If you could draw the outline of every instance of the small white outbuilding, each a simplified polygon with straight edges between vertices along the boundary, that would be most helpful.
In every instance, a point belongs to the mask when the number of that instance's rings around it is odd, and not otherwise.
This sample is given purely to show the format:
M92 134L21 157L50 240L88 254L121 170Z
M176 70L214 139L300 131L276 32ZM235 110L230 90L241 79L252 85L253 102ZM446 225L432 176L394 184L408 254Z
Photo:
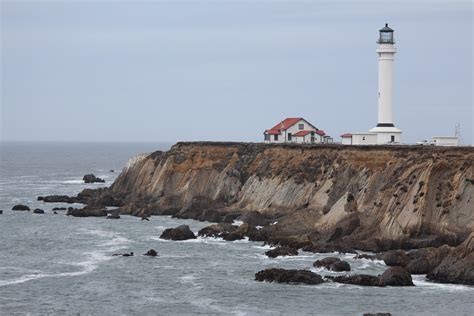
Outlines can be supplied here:
M459 146L459 138L455 136L433 136L432 144L436 146Z

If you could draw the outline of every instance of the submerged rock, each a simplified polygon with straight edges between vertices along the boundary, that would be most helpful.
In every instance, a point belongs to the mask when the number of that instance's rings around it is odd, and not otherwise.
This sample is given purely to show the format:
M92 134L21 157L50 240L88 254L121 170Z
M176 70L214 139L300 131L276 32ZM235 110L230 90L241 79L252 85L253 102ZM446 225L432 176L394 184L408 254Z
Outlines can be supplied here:
M45 213L44 210L38 208L34 210L33 213L36 214L44 214Z
M124 253L122 254L123 253L116 254L111 255L113 256L118 256L129 257L134 256L134 252L129 252L131 253Z
M102 178L97 177L93 174L87 174L85 175L84 175L83 179L85 183L97 183L95 182L101 183L105 183L105 180L101 179Z
M16 205L11 209L14 211L30 211L30 208L29 207L25 205L19 204L20 205Z
M197 238L193 232L190 229L188 225L181 225L175 228L169 228L167 229L162 233L160 237L161 239L172 240L182 240L195 239Z
M265 281L270 282L285 283L300 284L298 283L311 284L319 284L324 282L321 276L315 273L308 270L287 269L275 268L271 268L260 271L255 274L255 280L260 282Z
M281 246L274 249L265 252L266 255L271 258L275 258L279 256L294 256L298 255L298 250L293 248Z
M153 249L150 249L147 253L143 254L146 256L150 256L154 257L158 255L157 251Z
M48 196L42 197L42 201L46 203L66 203L70 204L75 203L79 203L83 202L79 200L75 197L71 197L66 195L50 195Z
M388 286L414 286L411 275L409 272L404 269L400 267L396 266L397 267L392 267L386 270L380 277L380 278L383 283L384 284Z

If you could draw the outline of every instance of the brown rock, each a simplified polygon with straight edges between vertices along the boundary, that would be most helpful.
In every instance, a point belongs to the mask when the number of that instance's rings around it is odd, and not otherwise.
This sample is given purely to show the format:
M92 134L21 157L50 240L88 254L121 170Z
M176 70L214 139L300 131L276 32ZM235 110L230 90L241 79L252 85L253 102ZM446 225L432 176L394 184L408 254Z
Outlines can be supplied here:
M411 275L409 272L402 268L397 266L388 269L382 274L380 278L383 283L388 286L414 286Z
M321 276L308 270L285 269L275 268L271 268L260 271L255 274L255 280L262 282L262 281L282 283L298 284L302 283L307 284L314 284L312 285L323 283L324 281Z

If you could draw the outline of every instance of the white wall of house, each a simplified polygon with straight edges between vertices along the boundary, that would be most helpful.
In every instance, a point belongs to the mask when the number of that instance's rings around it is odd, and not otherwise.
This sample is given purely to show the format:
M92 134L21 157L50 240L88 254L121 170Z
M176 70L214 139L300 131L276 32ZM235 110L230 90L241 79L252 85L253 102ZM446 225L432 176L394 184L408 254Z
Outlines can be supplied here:
M291 142L300 143L312 143L311 140L311 134L309 133L308 135L302 136L292 137L293 141ZM323 142L323 137L315 133L314 138L314 143L319 143Z
M283 131L280 135L268 135L270 136L270 140L265 140L265 143L284 143L285 141L285 134ZM278 139L276 141L275 136L277 136Z
M434 136L433 139L433 144L436 146L459 146L459 141L458 137L452 136Z
M377 132L377 144L384 144L395 143L400 144L402 141L402 132Z
M377 134L373 133L352 133L352 144L355 145L372 145L377 144Z
M300 131L305 130L316 131L316 129L309 124L309 123L304 120L300 120L295 124L288 128L284 133L286 132L286 137L288 138L287 136L290 132L292 136L293 135ZM309 136L306 142L310 142L310 135L307 135L304 137Z
M344 145L351 145L352 143L352 137L342 137L341 143Z

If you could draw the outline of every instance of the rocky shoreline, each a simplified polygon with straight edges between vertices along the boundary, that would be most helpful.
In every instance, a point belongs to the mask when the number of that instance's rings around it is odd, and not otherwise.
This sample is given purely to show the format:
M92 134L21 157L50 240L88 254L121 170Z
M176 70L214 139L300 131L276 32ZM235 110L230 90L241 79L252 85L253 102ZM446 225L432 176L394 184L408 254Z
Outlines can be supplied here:
M412 274L426 274L431 281L474 285L474 180L472 164L474 153L473 148L451 148L396 146L323 146L273 145L241 143L178 143L166 152L158 152L133 158L110 187L84 190L76 196L47 196L37 198L48 203L83 203L85 208L68 210L68 216L108 216L105 207L116 207L116 215L132 215L146 218L152 215L168 215L217 223L200 231L197 235L219 237L228 240L247 238L278 247L270 256L295 254L300 250L322 253L334 251L348 253L359 251L374 252L390 266L400 267ZM242 226L232 225L235 220L242 221Z

